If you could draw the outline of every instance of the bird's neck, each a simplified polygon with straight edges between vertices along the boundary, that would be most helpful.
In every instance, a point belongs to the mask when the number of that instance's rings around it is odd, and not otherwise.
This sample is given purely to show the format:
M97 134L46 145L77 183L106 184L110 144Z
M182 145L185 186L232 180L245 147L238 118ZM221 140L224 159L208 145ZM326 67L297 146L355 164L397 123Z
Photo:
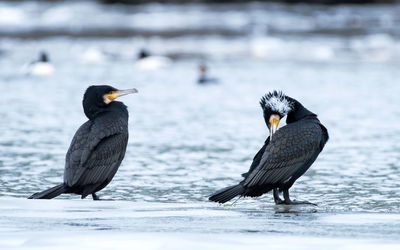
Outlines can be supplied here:
M317 119L317 115L310 111L301 104L301 103L294 99L292 99L293 106L292 111L289 112L286 120L287 124L291 123L304 119L309 118L313 118Z
M89 120L93 120L98 117L105 114L110 113L117 113L121 114L121 116L127 119L128 119L129 116L127 108L122 102L114 101L104 107L99 107L97 106L93 107L89 110L85 110L85 113Z

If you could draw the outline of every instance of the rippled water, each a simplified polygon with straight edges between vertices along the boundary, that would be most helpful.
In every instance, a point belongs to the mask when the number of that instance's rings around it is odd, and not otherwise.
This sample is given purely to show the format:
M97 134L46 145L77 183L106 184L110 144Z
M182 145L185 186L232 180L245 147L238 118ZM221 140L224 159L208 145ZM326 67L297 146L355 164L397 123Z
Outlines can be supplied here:
M11 71L19 67L18 60L3 59L2 64L11 68L2 76L2 86L6 93L1 100L1 113L2 119L0 192L4 195L22 197L61 182L65 155L74 132L86 119L82 111L81 101L84 90L90 84L111 84L120 88L137 87L141 94L121 99L128 105L130 113L130 139L125 159L113 182L100 193L104 197L123 200L148 201L206 201L206 195L217 189L239 181L241 173L247 170L255 153L262 145L268 133L258 103L260 97L269 90L280 89L299 100L312 111L316 112L329 130L331 138L322 154L306 175L299 179L292 190L294 197L306 198L321 205L321 209L333 211L397 211L400 202L396 196L397 181L399 177L399 153L398 100L399 86L395 83L400 76L397 64L357 63L271 62L252 59L212 61L211 71L222 83L210 86L200 86L196 84L196 61L188 60L177 62L171 67L157 72L136 71L130 61L112 61L99 66L82 64L72 53L66 54L58 53L53 56L57 70L54 76L47 78L38 78L13 75ZM22 45L17 43L13 56L18 57L34 53L40 46L56 51L64 46L68 50L73 46L73 42L53 40L37 42L19 50ZM272 195L267 195L259 199L245 199L237 203L255 206L272 202ZM117 47L124 41L107 41ZM66 195L61 198L72 198Z
M241 225L248 223L250 231L267 232L261 218L275 218L272 194L267 194L259 198L244 198L227 207L207 202L207 195L216 190L241 180L240 174L247 171L255 154L262 145L268 134L258 102L260 97L269 91L279 88L317 114L330 133L330 139L321 155L305 175L298 180L291 190L292 197L318 203L318 208L306 211L322 214L316 217L311 213L296 219L296 215L291 215L287 221L282 217L269 225L276 230L286 223L294 225L279 233L289 233L293 235L335 236L334 230L343 230L337 236L344 236L347 227L342 225L354 212L361 213L355 220L364 225L363 216L376 219L383 228L385 223L373 213L384 213L392 216L390 220L397 221L400 202L398 195L400 172L399 84L400 74L399 68L400 44L394 28L399 21L396 15L399 7L379 7L370 11L365 7L331 7L326 10L316 7L310 15L325 26L332 22L330 12L346 18L357 12L364 33L348 36L344 25L332 28L342 32L322 34L313 26L310 30L283 37L282 24L294 27L299 17L309 15L304 6L296 9L278 5L264 5L280 14L278 19L255 19L271 22L253 26L281 29L281 33L265 33L259 31L242 34L243 24L220 24L226 29L239 31L235 36L195 34L184 30L203 23L202 6L185 6L199 16L186 24L181 30L181 34L176 37L165 36L144 38L140 36L91 38L84 35L60 37L54 34L49 37L20 39L18 35L9 34L0 39L0 81L2 88L0 103L0 196L12 204L15 198L24 198L36 192L60 183L62 179L65 153L76 130L86 120L81 105L83 91L91 84L110 84L121 89L132 87L139 89L139 95L120 98L130 109L130 138L125 159L111 184L98 193L101 198L157 205L163 203L194 204L208 211L205 217L211 220L213 212L224 211L236 213L223 229L212 223L188 231L241 232L246 229L233 226L237 223ZM136 51L145 45L152 51L162 54L175 54L178 59L168 68L155 71L141 71L133 66ZM41 49L47 50L57 70L51 77L34 77L21 74L21 66L34 58ZM164 13L181 13L181 7L174 6L164 7L150 5L145 8L152 11L136 14L122 13L123 18L154 18L160 25L169 16ZM232 13L221 7L215 7L207 15L225 20L251 20L254 15L269 15L253 10L249 15L237 8ZM200 59L207 59L211 76L219 78L219 84L204 86L196 85L197 65ZM399 235L398 224L389 224L383 229L374 229L363 233L363 226L357 227L355 234L364 237L375 234L384 235L394 239ZM101 64L90 64L84 61L84 53L93 48L105 53ZM162 213L176 230L154 225L155 231L180 231L188 225L182 221L177 222L166 213ZM92 3L85 3L82 12L89 10L96 15L108 15L104 8ZM26 18L14 13L15 31L22 33L28 23L15 21ZM382 11L386 14L386 26L371 26L368 21L377 19ZM55 27L48 27L31 11L32 25L51 31ZM319 230L307 231L307 221L314 219L323 225ZM28 219L16 228L24 228L26 224L39 228L39 223ZM76 195L62 195L58 199L79 200ZM66 5L59 3L54 11L58 8L69 13ZM338 219L340 226L326 226ZM36 8L35 4L13 9ZM188 215L187 220L196 220L196 215ZM85 24L90 28L98 30L95 24ZM119 224L118 229L132 230ZM56 225L58 221L51 221L47 226ZM111 27L118 26L119 22L111 22ZM107 222L108 227L119 223ZM115 203L125 207L127 203ZM341 217L329 217L339 213ZM15 8L10 4L6 8Z

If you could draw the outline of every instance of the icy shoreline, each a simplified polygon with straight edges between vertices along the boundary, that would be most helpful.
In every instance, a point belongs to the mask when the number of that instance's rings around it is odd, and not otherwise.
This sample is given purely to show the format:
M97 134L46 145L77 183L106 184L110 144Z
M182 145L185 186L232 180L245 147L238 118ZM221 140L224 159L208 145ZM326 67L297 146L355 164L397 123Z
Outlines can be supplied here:
M141 250L151 249L242 249L321 249L322 246L325 249L398 249L400 243L396 242L384 242L379 240L363 239L349 239L318 237L280 236L251 235L237 234L202 234L180 233L140 233L112 232L96 232L85 233L69 232L55 232L0 234L0 248L5 249L143 249Z
M233 206L219 206L212 203L195 203L191 204L134 202L122 201L60 200L31 200L11 198L0 198L0 249L72 249L86 249L90 248L103 249L117 248L154 249L212 249L220 248L235 249L249 248L254 249L292 249L294 242L297 249L314 249L322 247L326 249L376 249L380 248L393 249L400 247L399 232L400 214L366 213L330 213L307 210L278 214L272 205L262 210L257 209L251 210Z

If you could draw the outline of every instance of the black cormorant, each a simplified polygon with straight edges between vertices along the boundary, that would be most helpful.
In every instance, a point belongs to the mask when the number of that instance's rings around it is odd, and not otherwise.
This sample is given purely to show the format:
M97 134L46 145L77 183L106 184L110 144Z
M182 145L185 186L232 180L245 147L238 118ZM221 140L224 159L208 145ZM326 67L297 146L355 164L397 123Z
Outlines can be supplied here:
M89 118L76 132L66 155L66 160L64 172L64 182L61 184L42 192L33 194L29 199L51 199L63 193L73 193L81 195L82 199L91 194L94 200L100 199L95 193L105 187L111 181L118 169L124 157L128 140L128 111L126 106L122 102L114 101L117 97L133 93L137 93L137 89L118 90L113 87L105 85L91 86L86 90L83 100L83 107L85 115Z
M273 196L276 204L313 204L306 201L291 201L289 195L289 190L296 180L305 173L315 160L324 147L329 138L327 129L321 124L316 115L307 109L298 101L285 95L281 92L274 91L266 95L261 99L260 103L263 110L265 121L270 131L270 135L267 139L264 145L256 155L248 172L242 175L245 178L239 184L222 189L211 195L209 200L221 203L225 203L236 196L245 196L256 197L273 190ZM279 121L287 114L287 125L277 130ZM279 196L279 191L283 191L284 201Z

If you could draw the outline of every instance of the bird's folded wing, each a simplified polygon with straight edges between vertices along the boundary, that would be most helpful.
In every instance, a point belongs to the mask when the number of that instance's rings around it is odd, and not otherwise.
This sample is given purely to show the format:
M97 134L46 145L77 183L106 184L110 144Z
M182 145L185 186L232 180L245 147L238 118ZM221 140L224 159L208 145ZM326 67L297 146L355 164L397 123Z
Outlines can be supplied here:
M290 177L313 157L315 153L319 153L319 140L317 140L309 133L300 133L288 131L288 139L282 139L278 138L267 146L265 151L259 164L248 176L244 181L244 185L249 187L286 182Z
M114 145L110 144L110 139L114 137L114 136L119 139L123 139L122 144L127 142L127 132L123 128L123 124L117 121L109 122L103 121L95 123L88 121L79 128L72 141L66 156L66 162L64 174L64 182L69 186L75 185L85 171L84 170L94 166L88 163L88 159L94 159L91 155L95 152L94 156L104 155L109 151L113 153L114 149L110 150L106 147L108 146L117 150L121 150L119 142ZM98 150L100 149L104 150L104 152Z
M67 152L66 156L66 160L64 174L64 183L71 187L73 176L77 168L80 166L83 152L87 150L86 148L88 147L87 143L91 135L90 132L91 126L91 122L87 121L78 129L73 138L70 146Z
M90 155L88 159L85 164L78 167L75 171L72 179L70 184L79 186L81 185L100 184L106 181L110 181L118 169L125 154L128 138L128 133L122 133L120 134L115 134L102 139L97 145L94 151Z

